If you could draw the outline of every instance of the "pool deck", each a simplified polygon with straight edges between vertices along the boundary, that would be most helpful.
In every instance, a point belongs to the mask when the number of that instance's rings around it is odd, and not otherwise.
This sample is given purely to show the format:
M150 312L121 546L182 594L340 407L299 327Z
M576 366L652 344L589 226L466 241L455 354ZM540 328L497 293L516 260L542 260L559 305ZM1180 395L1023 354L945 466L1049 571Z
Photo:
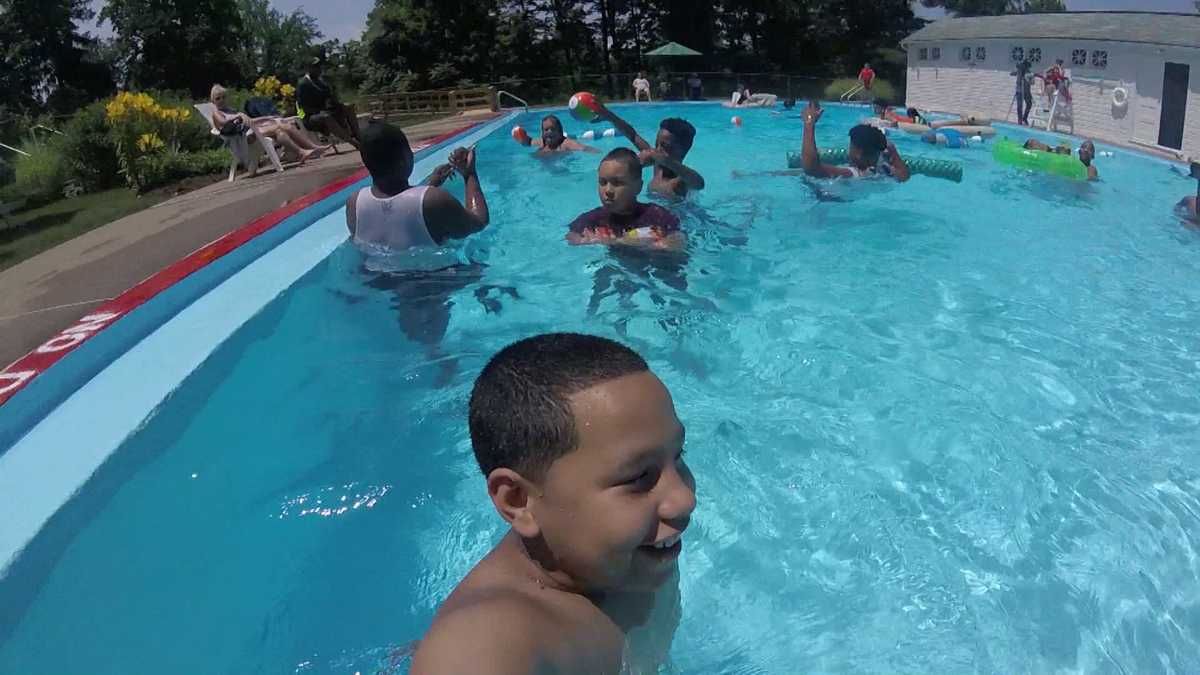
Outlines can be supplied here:
M11 363L66 328L100 304L206 244L325 185L363 169L359 155L343 144L343 154L320 159L301 167L289 168L281 175L267 170L252 179L240 178L233 183L219 182L174 198L91 231L0 272L0 336L0 365ZM413 144L435 137L492 115L468 115L447 118L405 128Z

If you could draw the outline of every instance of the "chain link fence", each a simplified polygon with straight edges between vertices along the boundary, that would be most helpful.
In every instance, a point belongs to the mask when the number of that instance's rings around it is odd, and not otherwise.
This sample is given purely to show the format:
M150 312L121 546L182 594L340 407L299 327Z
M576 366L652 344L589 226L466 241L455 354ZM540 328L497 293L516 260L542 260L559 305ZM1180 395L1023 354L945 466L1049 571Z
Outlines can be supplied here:
M729 100L739 84L755 93L768 93L777 95L780 99L793 98L800 100L812 98L826 98L826 90L839 78L780 73L690 72L647 71L644 75L651 85L651 94L654 100ZM590 91L608 100L622 101L634 99L633 82L639 75L635 72L609 74L593 74L540 78L516 78L490 83L491 87L509 92L527 101L531 105L562 105L577 91ZM700 92L694 92L688 83L694 74L701 82ZM512 107L510 99L505 105Z

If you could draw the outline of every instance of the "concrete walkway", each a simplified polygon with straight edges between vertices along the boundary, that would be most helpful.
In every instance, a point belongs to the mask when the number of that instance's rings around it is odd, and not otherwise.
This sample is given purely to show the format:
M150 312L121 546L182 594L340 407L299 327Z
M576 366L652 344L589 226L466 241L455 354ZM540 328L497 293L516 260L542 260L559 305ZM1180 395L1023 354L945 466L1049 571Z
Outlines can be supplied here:
M296 199L363 168L358 154L342 143L343 154L323 158L279 174L267 171L252 179L240 178L233 183L220 182L180 196L93 230L0 272L0 365L11 363L88 313L90 309L119 294L200 247ZM468 114L405 128L414 144L491 116Z

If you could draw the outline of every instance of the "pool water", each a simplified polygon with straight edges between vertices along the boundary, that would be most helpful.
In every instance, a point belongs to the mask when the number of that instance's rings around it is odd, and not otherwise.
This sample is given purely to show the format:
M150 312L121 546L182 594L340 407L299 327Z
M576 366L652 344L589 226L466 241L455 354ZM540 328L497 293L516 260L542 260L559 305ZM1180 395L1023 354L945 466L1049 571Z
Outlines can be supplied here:
M1200 334L1199 233L1180 224L1171 207L1195 185L1167 163L1124 152L1097 160L1101 183L1081 184L995 166L986 150L949 151L898 136L900 152L958 159L967 165L961 185L920 176L905 184L732 177L732 172L783 168L786 151L799 148L800 119L750 109L740 130L715 104L621 108L647 137L663 116L684 115L700 129L689 163L706 175L709 187L678 208L691 241L686 263L652 261L562 242L568 221L597 204L594 154L535 160L501 129L478 145L478 162L493 224L464 248L475 269L417 285L367 271L358 252L344 245L231 337L158 408L47 528L0 588L0 673L347 673L404 670L408 645L422 635L440 601L503 533L471 455L465 415L471 381L491 354L513 340L550 329L584 331L622 339L642 352L672 391L687 433L700 502L681 555L683 615L672 650L672 668L687 673L890 672L1200 672ZM819 143L836 146L863 111L831 106L820 124ZM537 113L520 121L536 130Z

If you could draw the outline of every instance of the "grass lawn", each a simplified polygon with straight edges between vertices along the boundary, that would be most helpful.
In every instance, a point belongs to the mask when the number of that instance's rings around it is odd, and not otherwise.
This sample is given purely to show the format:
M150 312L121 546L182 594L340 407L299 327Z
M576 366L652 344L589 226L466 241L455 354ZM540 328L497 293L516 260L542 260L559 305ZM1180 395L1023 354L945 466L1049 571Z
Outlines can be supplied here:
M139 197L128 189L120 188L59 201L37 208L8 215L7 220L18 226L0 231L0 271L72 238L130 214L150 207L168 198L168 194L157 191Z

